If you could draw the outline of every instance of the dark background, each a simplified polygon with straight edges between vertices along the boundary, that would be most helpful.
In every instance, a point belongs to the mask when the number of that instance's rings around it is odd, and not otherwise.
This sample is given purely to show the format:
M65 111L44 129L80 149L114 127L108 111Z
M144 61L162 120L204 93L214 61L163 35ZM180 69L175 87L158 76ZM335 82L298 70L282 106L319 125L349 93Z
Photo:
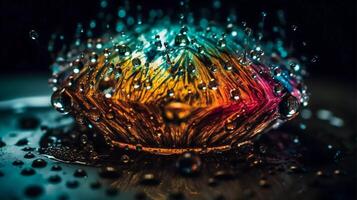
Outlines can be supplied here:
M356 1L352 0L301 0L291 1L286 0L264 1L247 0L237 1L222 1L222 10L214 14L222 13L231 8L236 8L240 21L244 20L251 24L257 24L261 18L261 11L266 11L268 15L267 19L276 20L273 16L277 10L282 9L286 15L288 26L297 25L298 29L292 37L299 44L303 41L307 41L307 47L299 47L302 45L296 45L299 51L310 58L316 55L319 57L317 63L312 63L308 68L312 78L323 78L348 84L354 84L356 75L356 64L355 60L356 50ZM1 74L36 73L49 73L49 66L54 59L45 50L51 34L55 32L61 32L68 38L74 34L74 30L78 22L86 24L95 17L99 9L99 1L77 1L67 0L55 1L41 0L27 1L1 0L0 12L1 20L0 36L1 40ZM140 1L144 8L164 8L175 11L180 1ZM211 7L211 1L191 1L192 8ZM28 33L33 29L39 33L39 40L31 40ZM116 4L110 6L115 12Z

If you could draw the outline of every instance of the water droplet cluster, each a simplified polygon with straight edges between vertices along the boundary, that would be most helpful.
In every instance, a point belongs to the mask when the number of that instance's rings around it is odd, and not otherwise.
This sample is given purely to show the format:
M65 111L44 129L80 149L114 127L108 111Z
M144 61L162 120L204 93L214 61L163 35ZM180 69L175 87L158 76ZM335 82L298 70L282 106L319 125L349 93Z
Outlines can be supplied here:
M178 21L163 16L158 18L162 13L154 10L150 11L151 15L146 20L127 16L127 11L122 7L118 12L119 19L114 33L107 29L100 38L89 37L86 42L78 41L64 56L60 55L52 66L53 76L49 81L53 87L52 104L57 111L72 114L80 125L100 130L106 138L107 142L119 147L165 154L181 153L187 151L203 152L228 150L250 140L255 136L273 125L279 124L296 116L301 105L306 106L308 101L308 94L302 79L305 73L303 63L291 55L291 50L285 48L282 40L272 41L262 40L263 31L256 34L245 22L240 25L235 16L228 16L226 23L215 23L203 18L196 19L181 14ZM97 24L94 20L89 26L94 28ZM127 23L123 23L121 19L126 19ZM79 33L85 32L81 27Z

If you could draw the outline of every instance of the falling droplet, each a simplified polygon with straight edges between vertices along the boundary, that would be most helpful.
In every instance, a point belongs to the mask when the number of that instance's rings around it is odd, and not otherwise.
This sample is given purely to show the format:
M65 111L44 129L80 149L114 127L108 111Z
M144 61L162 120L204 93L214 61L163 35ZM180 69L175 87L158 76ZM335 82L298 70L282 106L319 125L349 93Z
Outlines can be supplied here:
M37 40L39 36L39 35L35 30L31 30L29 33L30 38L33 40Z
M291 27L293 31L296 31L298 27L297 25L292 25Z

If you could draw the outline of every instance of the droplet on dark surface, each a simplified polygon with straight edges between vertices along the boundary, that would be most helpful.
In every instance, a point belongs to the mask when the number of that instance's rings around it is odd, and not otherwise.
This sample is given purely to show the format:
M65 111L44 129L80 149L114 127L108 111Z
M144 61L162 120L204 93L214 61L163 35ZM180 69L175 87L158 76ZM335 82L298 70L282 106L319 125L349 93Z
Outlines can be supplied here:
M36 149L28 146L23 148L22 147L22 151L33 151Z
M333 174L334 172L334 175L341 175L342 173L339 169L335 169L337 170L334 170Z
M66 184L67 187L73 189L78 187L79 186L79 182L75 180L69 180L71 181L67 181Z
M28 140L27 138L23 138L19 140L18 140L15 145L18 146L22 146L27 145L29 141Z
M30 129L34 129L38 127L40 123L39 119L35 117L31 116L27 116L20 118L18 122L19 128L26 130Z
M130 157L127 155L125 154L121 156L121 162L126 164L127 163L130 161Z
M208 181L208 185L212 187L214 187L218 185L218 183L216 179L214 178L209 178Z
M259 186L261 187L265 187L263 188L269 187L269 184L267 180L265 179L260 179L259 182Z
M51 175L48 179L49 182L55 184L61 182L62 179L61 178L59 175Z
M77 177L83 177L87 176L87 174L85 170L81 169L76 169L74 173L74 176Z
M51 168L52 171L58 171L62 170L62 167L58 165L53 165Z
M233 172L226 170L219 170L214 173L214 178L218 180L230 180L234 179L235 176Z
M103 178L110 179L114 179L119 178L121 173L120 173L119 169L113 166L108 166L101 168L99 172L99 175Z
M43 194L44 190L41 186L37 185L32 185L27 187L26 186L25 192L24 192L26 196L31 197L37 197Z
M141 177L140 184L143 185L152 186L160 184L160 180L156 178L154 174L151 173L147 173L145 174Z
M31 152L29 152L25 154L24 157L24 158L29 159L31 159L35 157L35 155Z
M46 167L47 163L45 160L41 159L35 159L32 163L32 167L37 168L41 168Z
M24 162L20 160L15 160L15 162L14 160L12 164L15 166L19 166L24 164Z
M201 160L199 156L198 156L194 153L190 152L186 152L179 157L176 163L176 167L178 171L181 175L188 176L196 175L200 172L201 166Z
M22 168L21 174L25 176L30 176L35 174L35 170L31 168L24 168L23 170Z

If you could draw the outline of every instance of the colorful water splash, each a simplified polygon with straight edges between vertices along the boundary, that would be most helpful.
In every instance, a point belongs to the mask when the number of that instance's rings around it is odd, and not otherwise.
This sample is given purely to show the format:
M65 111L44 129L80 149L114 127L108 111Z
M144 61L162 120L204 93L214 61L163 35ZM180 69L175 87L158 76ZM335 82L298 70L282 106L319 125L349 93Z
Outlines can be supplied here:
M98 129L105 136L107 143L119 147L146 151L161 154L173 154L191 151L205 153L211 151L224 151L249 143L255 136L296 116L301 105L307 106L308 96L303 80L305 72L303 63L291 55L292 51L284 47L282 39L270 40L262 40L264 32L255 33L244 22L240 26L234 15L227 16L227 23L218 23L201 18L196 19L191 15L181 14L178 20L174 20L158 11L151 10L148 19L128 17L125 9L119 9L118 13L119 19L114 30L105 29L100 39L91 37L84 43L78 39L64 56L59 56L53 67L53 76L50 81L55 92L52 96L52 104L59 112L72 114L78 123L90 128ZM85 32L79 25L79 34Z

